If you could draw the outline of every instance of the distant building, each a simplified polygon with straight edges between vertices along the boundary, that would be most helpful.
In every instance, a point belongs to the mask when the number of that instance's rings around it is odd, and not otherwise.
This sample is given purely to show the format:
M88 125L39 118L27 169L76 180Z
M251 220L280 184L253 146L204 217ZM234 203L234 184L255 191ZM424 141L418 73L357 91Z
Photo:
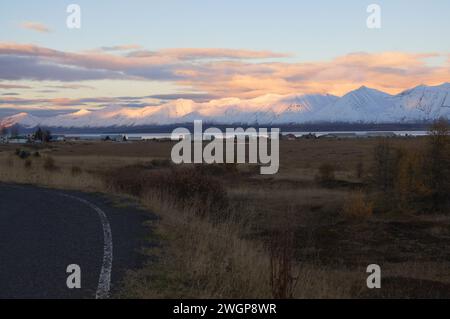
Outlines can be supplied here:
M62 142L66 141L66 139L64 135L51 135L50 138L50 142Z
M310 133L309 134L305 134L300 137L303 139L315 139L317 138L316 134Z
M284 139L289 140L295 140L298 138L293 134L288 134L284 136Z
M103 134L100 136L101 140L108 141L112 141L121 142L126 140L126 136L122 134Z
M141 136L126 136L126 140L129 141L141 141L143 140Z

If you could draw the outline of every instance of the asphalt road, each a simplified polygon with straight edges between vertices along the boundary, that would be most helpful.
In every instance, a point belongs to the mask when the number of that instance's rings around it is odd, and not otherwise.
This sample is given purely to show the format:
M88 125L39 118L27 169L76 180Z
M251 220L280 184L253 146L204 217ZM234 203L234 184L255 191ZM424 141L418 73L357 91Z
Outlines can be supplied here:
M113 296L126 270L140 267L144 257L138 251L146 245L145 237L151 231L143 225L145 221L154 217L141 210L133 203L126 199L102 195L52 190L30 186L21 186L0 184L0 298L65 298L107 298ZM74 264L79 265L81 270L81 289L68 289L66 282L69 275L66 271L68 266Z

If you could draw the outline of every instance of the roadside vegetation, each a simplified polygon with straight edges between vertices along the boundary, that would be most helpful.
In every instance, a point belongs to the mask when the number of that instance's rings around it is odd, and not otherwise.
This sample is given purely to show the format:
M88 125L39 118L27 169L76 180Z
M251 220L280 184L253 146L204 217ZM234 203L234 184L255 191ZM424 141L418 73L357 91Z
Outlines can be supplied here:
M447 122L439 121L432 126L429 137L349 140L308 140L282 141L280 148L281 172L274 176L260 176L258 167L247 165L193 165L175 166L169 161L171 142L114 143L110 142L53 143L15 149L0 145L0 181L37 184L50 187L125 194L136 198L144 207L160 216L159 220L148 225L161 244L142 251L148 258L142 268L129 271L116 297L127 298L287 298L450 297L450 256L447 251L450 243L449 185L450 177L450 136ZM380 264L383 270L383 290L371 291L366 288L366 266L373 263Z

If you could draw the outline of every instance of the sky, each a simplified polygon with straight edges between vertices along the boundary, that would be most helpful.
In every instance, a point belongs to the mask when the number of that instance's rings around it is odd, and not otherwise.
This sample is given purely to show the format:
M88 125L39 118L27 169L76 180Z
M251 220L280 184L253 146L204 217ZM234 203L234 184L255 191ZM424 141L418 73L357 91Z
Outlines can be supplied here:
M270 94L295 94L324 93L342 95L363 85L394 94L420 84L435 85L450 81L450 43L447 38L450 31L450 0L377 0L254 1L158 0L34 1L16 0L0 2L0 117L23 111L44 115L83 109L101 108L113 104L136 108L160 104L168 100L183 98L199 101L218 100L226 98L250 99ZM66 25L67 5L77 3L81 9L81 29L69 29ZM381 29L367 28L367 7L374 3L381 7Z

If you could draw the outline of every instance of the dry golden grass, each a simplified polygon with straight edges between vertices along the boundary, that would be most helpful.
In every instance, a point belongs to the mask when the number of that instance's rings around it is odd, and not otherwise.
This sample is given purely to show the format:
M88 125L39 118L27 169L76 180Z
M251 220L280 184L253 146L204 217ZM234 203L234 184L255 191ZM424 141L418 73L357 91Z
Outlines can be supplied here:
M189 209L181 210L173 205L169 200L153 193L148 193L143 197L143 202L149 210L157 212L161 218L158 224L159 233L168 240L162 249L161 260L163 264L163 271L160 266L151 274L146 269L131 273L125 282L125 290L129 296L141 298L160 298L164 297L181 298L240 298L244 296L251 298L270 298L269 275L269 261L267 253L262 245L242 239L241 225L231 221L214 224L203 218L198 217L193 206ZM163 286L140 286L138 282L145 276L153 276L171 278L163 282Z
M268 229L283 230L287 221L303 223L307 217L297 212L305 207L315 206L319 205L327 210L334 210L345 192L320 188L293 188L288 182L284 187L270 186L262 188L250 185L228 188L230 200L241 203L233 207L233 217L215 224L195 214L195 206L181 210L173 204L173 200L156 193L147 193L140 199L147 208L161 216L156 228L164 243L162 247L155 248L148 252L150 256L159 256L157 264L153 262L142 269L130 272L125 280L122 296L126 297L147 298L176 297L183 298L273 298L270 280L270 268L271 256L263 241L243 238L256 230ZM111 153L112 145L98 145L94 144L87 145L74 152L65 145L50 149L41 150L42 158L33 159L32 170L22 169L23 161L11 155L2 156L10 165L10 169L1 171L0 180L23 183L30 183L52 187L114 192L112 185L104 184L95 176L91 174L146 162L137 149L133 149L133 156L123 156L124 149L130 150L131 145L117 144L121 151ZM351 281L343 281L351 276L344 271L330 270L323 266L313 264L310 260L301 264L294 261L294 270L299 283L291 295L296 298L333 298L350 297ZM304 168L305 175L296 178L312 181L316 172ZM59 169L44 169L44 164L50 155ZM97 150L99 146L103 148L102 155L95 155L93 146ZM73 174L73 166L81 167L81 172ZM267 180L257 180L258 185L266 185ZM158 142L159 152L167 146ZM288 179L294 179L292 173Z
M273 298L270 282L270 253L261 242L243 239L242 235L248 232L246 228L250 226L241 224L234 219L218 224L213 224L204 219L198 218L192 209L181 211L173 206L167 199L153 194L147 194L142 201L150 210L158 212L161 218L158 224L159 233L168 240L164 246L151 249L148 254L152 256L158 255L160 260L157 267L152 263L140 270L129 272L124 284L123 295L129 298L244 298ZM299 283L293 293L293 298L350 298L352 280L348 280L352 274L327 269L322 266L305 263L299 264L295 262L294 271Z
M350 194L347 199L342 209L342 213L346 218L358 220L359 219L365 219L370 218L373 214L373 204L368 200L366 195L360 190L359 190Z
M381 262L394 257L402 262L387 262L382 265L383 271L390 276L409 276L402 271L410 272L414 278L448 282L449 278L444 272L443 256L435 254L448 238L448 216L415 216L411 214L401 214L396 221L390 216L372 216L372 205L362 192L354 193L354 189L364 185L363 176L369 171L373 161L372 155L376 140L301 140L280 142L281 166L279 175L268 177L252 174L248 167L240 167L235 175L219 175L219 180L225 189L231 205L227 217L215 222L201 216L193 205L181 209L165 192L144 192L139 200L150 210L160 217L149 234L156 233L162 246L147 249L149 263L141 269L129 271L120 297L153 298L273 298L271 283L271 257L269 243L272 235L288 230L295 233L295 259L290 272L299 278L291 297L298 298L348 298L366 296L365 278L365 266L375 258ZM31 157L31 165L13 155L15 149L0 145L0 181L37 184L50 187L99 191L108 193L118 191L99 177L108 172L135 165L147 166L152 159L169 159L172 142L108 143L56 143L40 149L41 158ZM333 163L337 184L325 186L315 181L322 163ZM423 147L422 139L393 139L391 144L414 149ZM47 156L53 157L57 169L45 170L43 166ZM358 165L364 163L364 174L358 174ZM369 221L364 223L352 223L360 219ZM410 248L418 246L425 248L420 251Z
M26 160L20 159L11 154L4 154L0 159L1 166L0 171L0 181L8 183L31 184L60 189L68 189L88 191L103 191L105 188L103 182L91 174L84 172L74 175L72 171L68 168L60 167L58 161L54 161L53 167L50 167L48 157L35 158L31 157Z

